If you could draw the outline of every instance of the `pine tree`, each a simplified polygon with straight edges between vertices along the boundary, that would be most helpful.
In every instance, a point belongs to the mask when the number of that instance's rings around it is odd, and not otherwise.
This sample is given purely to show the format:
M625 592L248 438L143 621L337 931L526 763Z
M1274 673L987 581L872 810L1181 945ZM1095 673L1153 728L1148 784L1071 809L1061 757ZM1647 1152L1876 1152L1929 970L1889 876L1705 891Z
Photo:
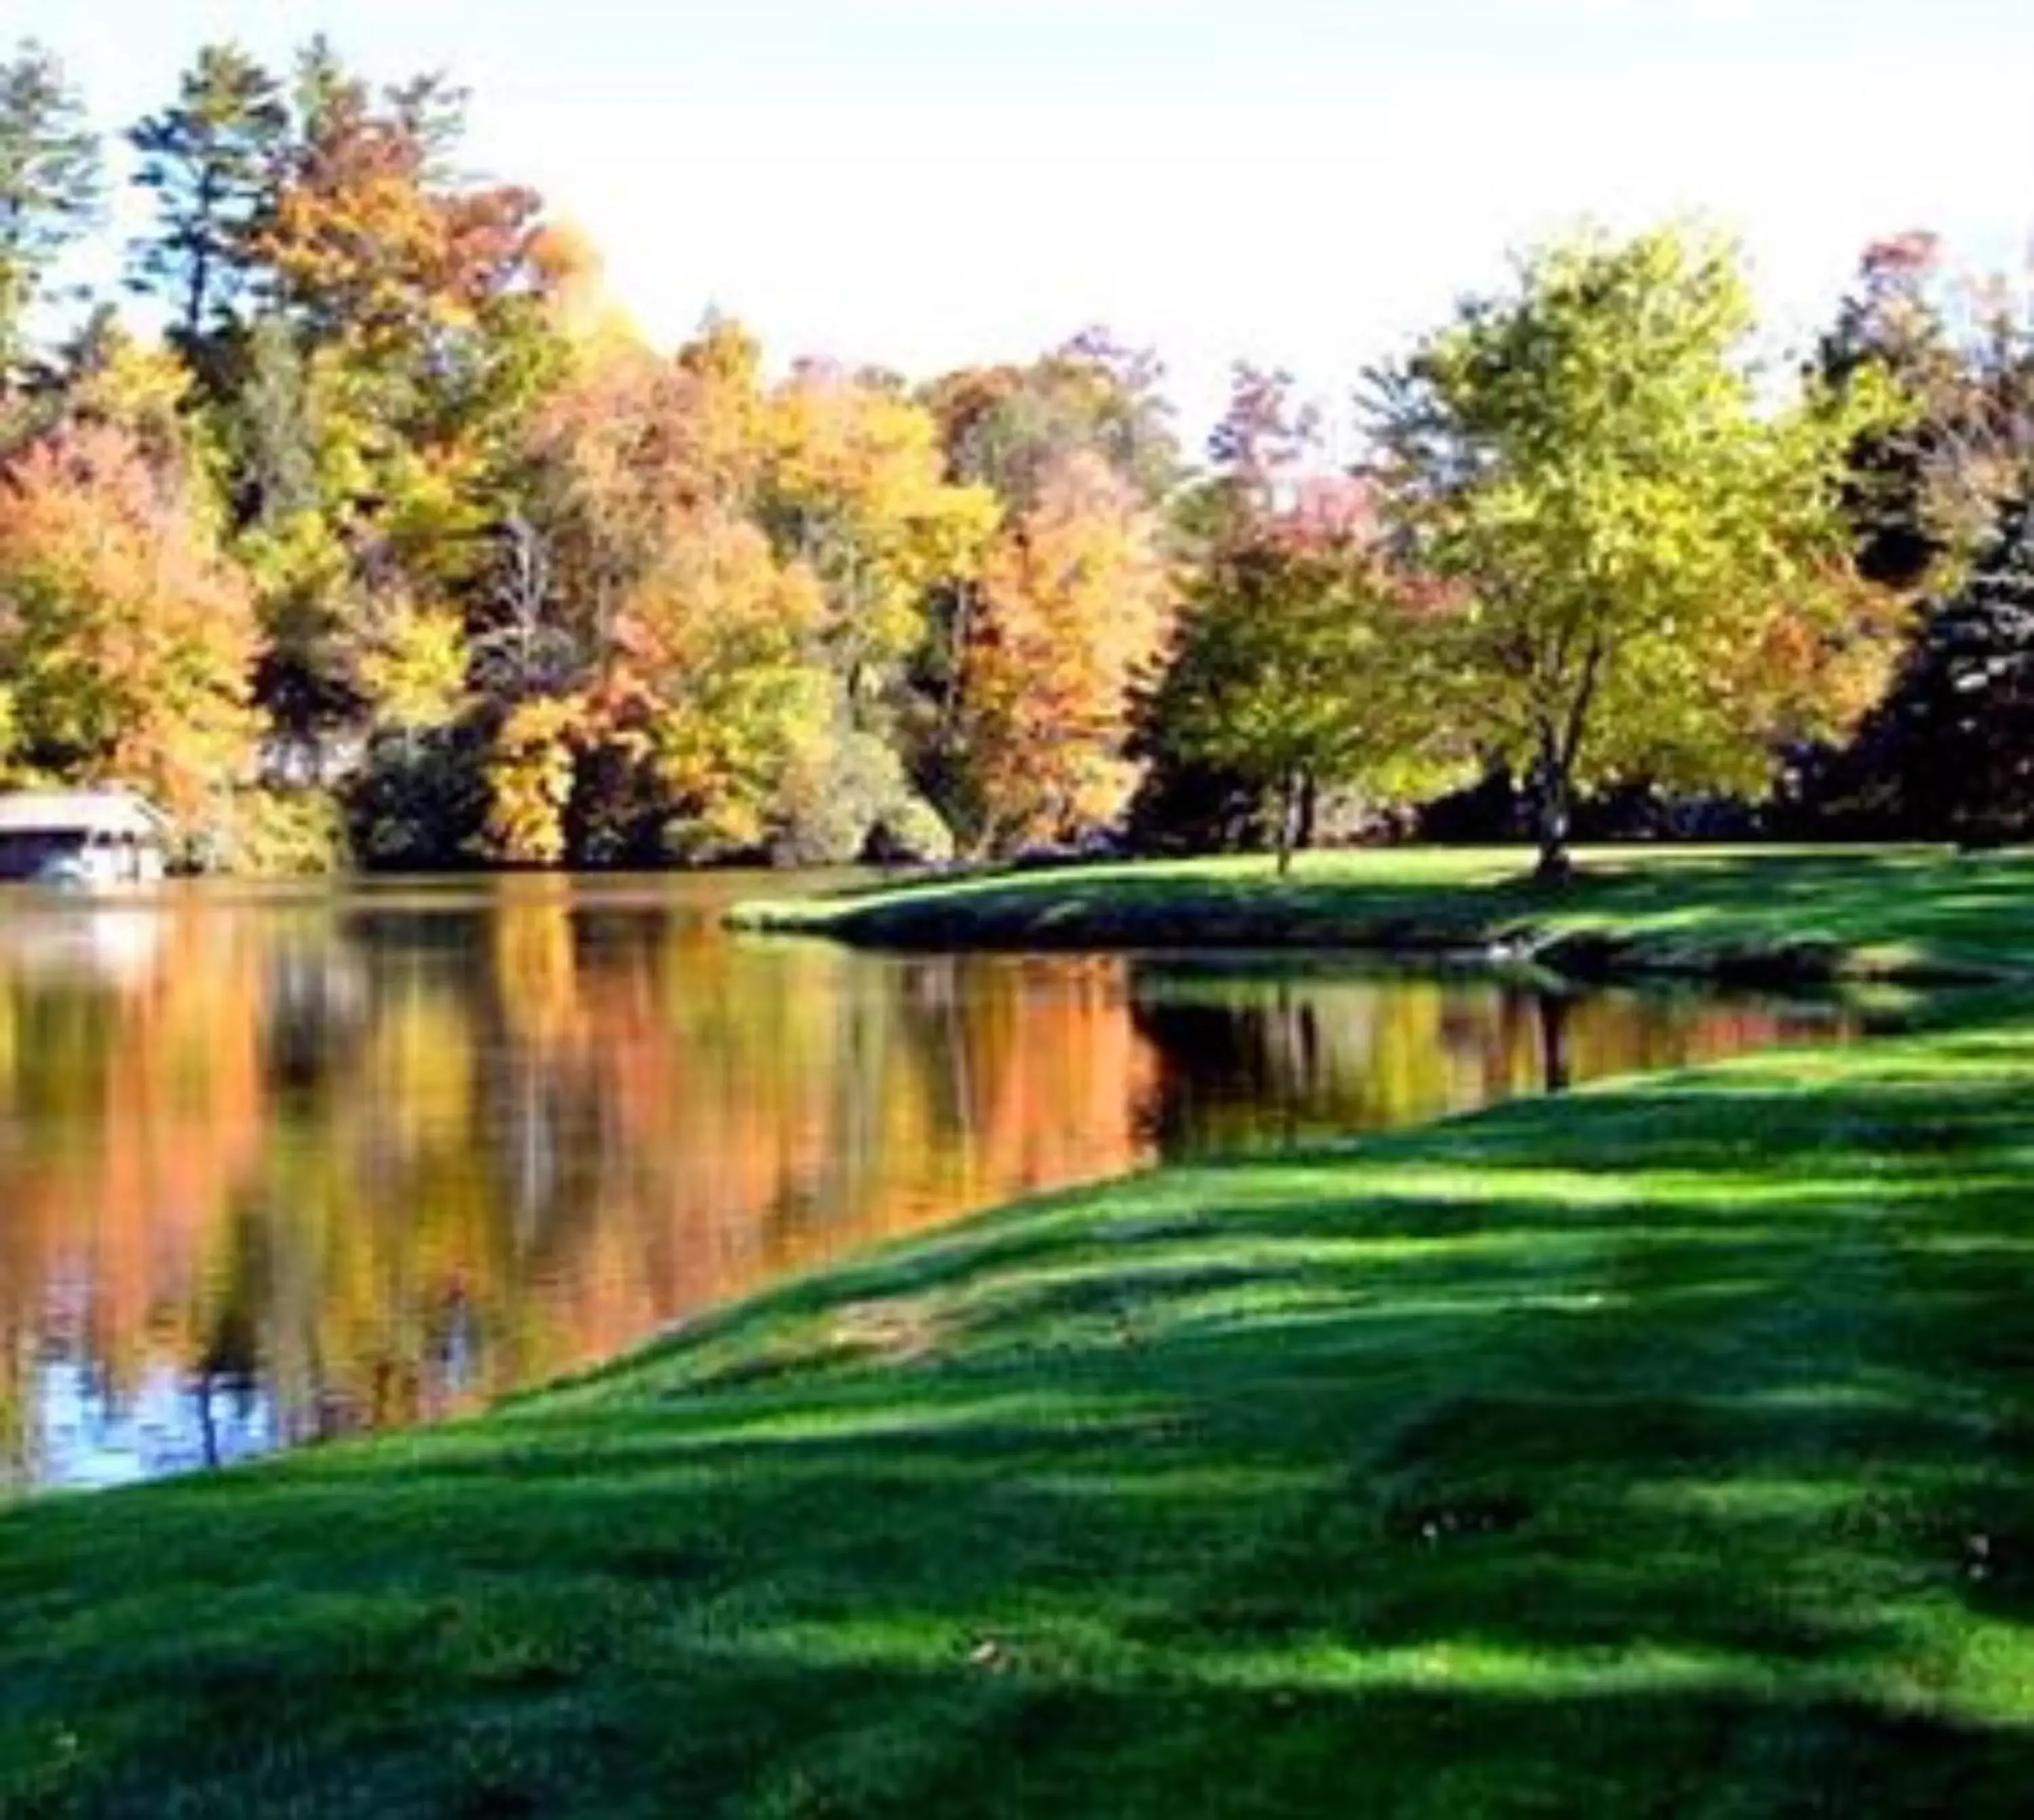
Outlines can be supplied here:
M248 238L272 191L289 126L289 113L276 79L235 46L206 46L183 77L176 103L137 125L127 137L138 158L134 182L156 197L158 230L133 250L137 285L163 295L175 310L177 330L187 347L220 325L252 280Z
M1986 845L2024 837L2034 827L2034 500L2024 494L2007 503L1961 588L1928 610L1893 690L1859 742L1891 787L1901 824L1914 831L1951 832L1967 845Z
M82 101L52 54L32 41L22 43L12 61L0 65L0 386L23 357L30 313L43 298L54 266L69 246L92 225L100 193L97 138L84 126Z

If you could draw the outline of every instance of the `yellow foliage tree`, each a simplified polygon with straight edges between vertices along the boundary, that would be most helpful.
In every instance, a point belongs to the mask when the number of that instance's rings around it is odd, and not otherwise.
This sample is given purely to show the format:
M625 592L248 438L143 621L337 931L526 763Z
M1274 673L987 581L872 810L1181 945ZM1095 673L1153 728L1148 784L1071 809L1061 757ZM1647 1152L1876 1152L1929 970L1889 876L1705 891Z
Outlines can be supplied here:
M489 797L486 836L490 856L509 864L555 865L566 856L565 816L571 801L575 771L575 748L585 730L585 704L576 697L539 697L522 703L508 714L495 737L487 767Z
M851 707L865 711L925 637L926 596L935 584L971 577L999 520L996 499L985 486L950 483L937 420L926 407L889 385L818 366L802 367L770 400L769 463L760 514L782 554L806 565L820 580L827 607L824 639Z
M786 774L827 730L831 697L829 679L813 657L813 637L824 613L820 589L808 570L779 564L761 534L748 523L707 515L674 538L657 567L631 594L617 636L625 657L607 702L612 721L645 756L667 805L665 844L680 857L752 849L762 841Z

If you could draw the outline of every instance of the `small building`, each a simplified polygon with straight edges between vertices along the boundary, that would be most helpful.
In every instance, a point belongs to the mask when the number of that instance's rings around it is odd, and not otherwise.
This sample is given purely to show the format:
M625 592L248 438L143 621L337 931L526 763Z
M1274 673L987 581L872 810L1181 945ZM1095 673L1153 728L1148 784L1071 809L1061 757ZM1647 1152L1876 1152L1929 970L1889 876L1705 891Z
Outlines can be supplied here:
M35 882L84 888L159 880L166 872L171 831L166 818L142 797L123 789L29 790L0 794L0 882Z

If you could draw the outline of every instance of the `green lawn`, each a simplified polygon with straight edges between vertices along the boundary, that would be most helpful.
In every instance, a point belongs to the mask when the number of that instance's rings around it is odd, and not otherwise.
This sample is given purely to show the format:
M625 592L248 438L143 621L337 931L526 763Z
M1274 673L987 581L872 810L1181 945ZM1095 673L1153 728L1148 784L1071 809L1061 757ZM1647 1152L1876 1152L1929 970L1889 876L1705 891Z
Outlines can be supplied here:
M1619 1083L1323 1153L1176 1169L1021 1205L779 1291L603 1373L463 1425L0 1516L0 1814L2021 1814L2034 1782L2034 998L2009 985L1942 1000L1901 1037ZM1828 887L1819 923L1970 963L2021 960L2014 865L1877 854L1847 886L1827 857L1782 861ZM1728 911L1703 897L1693 859L1676 865L1687 928L1778 914L1747 881ZM1607 888L1673 927L1672 891L1635 873ZM1364 914L1342 875L1304 885Z
M1412 951L1503 945L1578 971L1683 970L1806 978L1838 972L1920 978L1988 967L2034 967L2034 857L2017 854L1960 857L1946 848L1631 848L1582 850L1580 876L1567 891L1548 891L1529 877L1529 857L1514 849L1391 849L1308 855L1282 881L1263 858L1105 865L1003 874L740 906L732 919L740 926L913 948L1345 945Z

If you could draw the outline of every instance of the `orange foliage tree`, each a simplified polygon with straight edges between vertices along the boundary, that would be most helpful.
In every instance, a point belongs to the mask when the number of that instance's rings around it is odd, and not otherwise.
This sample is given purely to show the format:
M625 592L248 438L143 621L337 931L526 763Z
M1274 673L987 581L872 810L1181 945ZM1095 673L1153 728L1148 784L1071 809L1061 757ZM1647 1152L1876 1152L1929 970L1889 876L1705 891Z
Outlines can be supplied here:
M6 676L7 758L17 774L85 779L123 779L152 793L176 814L194 820L219 788L245 772L257 727L248 696L257 640L250 591L242 575L221 554L213 530L183 482L146 462L133 437L114 427L70 426L34 443L0 471L0 676Z
M963 653L959 734L973 846L993 852L1033 842L1074 840L1113 822L1135 786L1135 768L1125 756L1136 683L1161 651L1173 615L1173 584L1159 545L1158 521L1122 475L1092 452L1064 457L1041 480L1035 504L1010 525L987 555Z
M272 272L281 295L322 337L355 336L371 345L408 345L434 330L470 323L492 298L535 275L531 260L539 198L520 186L464 186L441 181L437 156L460 132L463 97L432 77L391 92L378 109L362 83L337 77L309 119L286 174L251 236L257 259Z

